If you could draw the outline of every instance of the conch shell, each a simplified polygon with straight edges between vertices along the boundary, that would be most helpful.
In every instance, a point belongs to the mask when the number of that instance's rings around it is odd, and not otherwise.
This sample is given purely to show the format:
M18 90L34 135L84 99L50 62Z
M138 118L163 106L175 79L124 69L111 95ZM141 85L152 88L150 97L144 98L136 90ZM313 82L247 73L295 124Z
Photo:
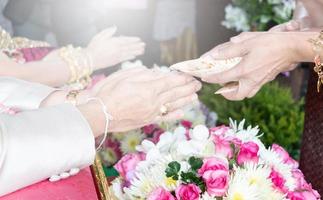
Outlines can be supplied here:
M186 61L175 64L170 67L171 69L180 71L197 77L200 77L206 74L215 74L223 72L229 70L234 67L241 62L242 58L241 57L237 57L225 60L214 60L213 58L209 57L204 57L206 58L202 58L191 60ZM239 84L238 82L232 82L225 84L221 89L215 92L215 94L221 94L230 93L238 90Z

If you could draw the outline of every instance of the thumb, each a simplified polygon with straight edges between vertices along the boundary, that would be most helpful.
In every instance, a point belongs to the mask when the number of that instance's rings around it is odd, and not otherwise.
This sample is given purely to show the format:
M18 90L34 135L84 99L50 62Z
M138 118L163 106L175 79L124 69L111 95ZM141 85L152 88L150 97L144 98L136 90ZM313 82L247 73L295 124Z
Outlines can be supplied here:
M96 35L95 37L99 39L107 38L111 38L116 32L117 31L117 27L115 26L111 26L113 27L110 27L106 29L105 29Z

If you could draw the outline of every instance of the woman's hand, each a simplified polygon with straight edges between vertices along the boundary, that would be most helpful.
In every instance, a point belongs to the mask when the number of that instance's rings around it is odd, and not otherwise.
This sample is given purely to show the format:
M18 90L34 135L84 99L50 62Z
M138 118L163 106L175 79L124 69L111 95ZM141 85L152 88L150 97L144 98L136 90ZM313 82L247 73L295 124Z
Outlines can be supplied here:
M175 73L168 73L151 70L144 68L133 68L135 69L123 70L115 73L97 84L92 91L92 95L99 97L104 101L108 109L108 112L112 115L113 119L110 123L109 131L114 132L125 131L141 127L148 124L164 120L175 120L181 118L183 115L182 107L198 99L196 92L201 89L201 84L193 78L186 75ZM96 117L94 124L102 129L100 131L96 131L102 134L103 125L105 122L102 116L103 115L97 105L94 109L93 112ZM168 109L168 114L162 116L160 110L162 106L166 106Z
M234 92L223 94L224 97L230 100L241 100L247 97L253 97L260 89L264 84L274 79L279 73L292 70L295 65L292 64L303 61L308 61L314 58L311 46L307 41L308 39L317 37L317 33L306 32L278 33L264 33L245 33L242 40L236 41L232 41L217 47L206 54L211 56L215 59L226 59L234 57L244 57L238 65L231 69L222 73L216 74L206 74L202 76L202 80L211 83L225 84L231 82L239 82L239 87L236 92Z
M109 28L97 34L91 41L86 49L88 53L92 58L93 62L94 70L101 69L106 67L110 67L122 62L133 59L137 56L144 54L145 44L137 37L126 37L122 36L118 37L113 37L116 31L115 27L112 28Z

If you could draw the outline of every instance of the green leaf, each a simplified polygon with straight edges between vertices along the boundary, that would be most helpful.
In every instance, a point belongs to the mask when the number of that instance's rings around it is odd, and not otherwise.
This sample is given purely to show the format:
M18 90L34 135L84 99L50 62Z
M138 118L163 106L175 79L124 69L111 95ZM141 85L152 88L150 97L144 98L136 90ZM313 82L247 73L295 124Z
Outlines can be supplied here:
M196 171L202 167L203 163L202 159L194 157L190 157L188 161L190 165L192 170L195 171Z
M224 124L228 125L230 117L235 120L240 121L245 118L247 123L251 125L259 125L260 130L265 134L260 138L267 147L273 143L277 143L281 145L297 160L299 156L300 143L304 125L304 100L294 100L291 89L280 85L276 82L265 85L262 89L255 97L241 101L236 102L232 102L225 99L221 95L214 96L213 93L217 90L218 86L206 84L204 85L202 90L199 95L202 102L211 110L217 112L219 119L217 124Z
M192 172L182 172L181 175L181 179L184 183L188 184L192 183L197 185L201 190L203 192L205 192L206 188L206 186L202 178L197 176L197 174L191 171Z
M171 177L175 180L178 180L179 176L178 174L180 171L181 166L180 165L178 162L174 161L170 163L169 162L168 166L165 171L166 175L166 177Z

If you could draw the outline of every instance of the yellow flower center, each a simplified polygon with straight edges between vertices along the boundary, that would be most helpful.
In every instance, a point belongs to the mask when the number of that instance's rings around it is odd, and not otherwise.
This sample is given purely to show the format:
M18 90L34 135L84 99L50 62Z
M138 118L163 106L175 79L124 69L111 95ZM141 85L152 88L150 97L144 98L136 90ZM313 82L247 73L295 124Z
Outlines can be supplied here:
M129 145L131 149L136 149L134 148L138 145L138 141L134 139L135 140L130 140L129 143Z
M176 185L176 182L178 182L171 177L167 177L169 178L166 178L165 182L167 186L172 186Z
M253 177L249 180L249 185L252 185L257 184L258 181L257 178Z
M233 196L233 199L231 200L244 200L243 196L239 193L235 193Z

